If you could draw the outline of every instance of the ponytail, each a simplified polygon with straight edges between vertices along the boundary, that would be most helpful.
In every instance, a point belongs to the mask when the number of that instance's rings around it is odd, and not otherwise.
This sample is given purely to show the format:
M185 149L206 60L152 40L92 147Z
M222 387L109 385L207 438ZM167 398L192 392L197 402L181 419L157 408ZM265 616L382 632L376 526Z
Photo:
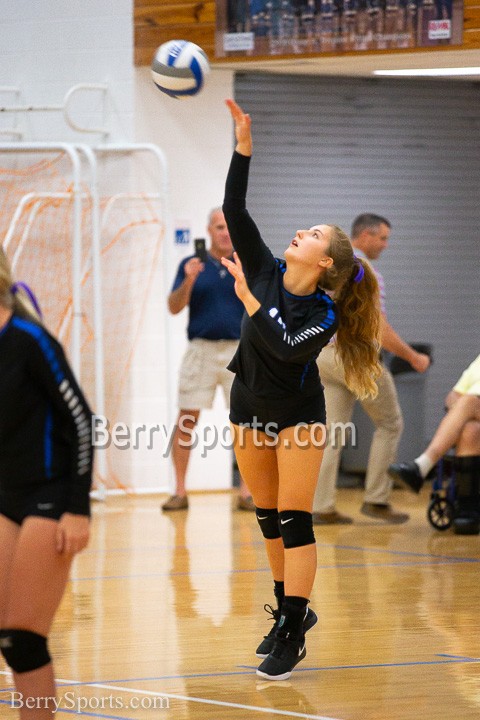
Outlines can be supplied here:
M0 305L28 319L38 322L42 317L41 311L34 294L26 284L21 282L14 283L9 263L5 253L0 247Z
M336 336L336 349L344 368L346 386L360 399L375 398L378 392L376 380L382 373L380 358L381 317L378 280L368 261L355 257L349 238L340 228L333 226L328 254L333 260L333 265L326 270L321 280L324 289L333 291L333 298L337 307L339 324Z
M363 268L364 274L360 281L355 281L356 269L353 276L344 284L335 300L339 315L339 324L336 348L344 367L346 385L360 400L369 397L375 398L378 392L376 380L382 373L379 354L380 346L381 320L378 281L368 262L358 258L357 263Z

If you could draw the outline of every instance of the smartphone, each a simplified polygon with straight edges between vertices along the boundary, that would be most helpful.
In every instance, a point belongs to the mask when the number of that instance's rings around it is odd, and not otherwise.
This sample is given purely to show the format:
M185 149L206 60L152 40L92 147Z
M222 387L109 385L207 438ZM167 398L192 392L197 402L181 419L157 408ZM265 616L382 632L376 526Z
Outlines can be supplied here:
M205 238L195 238L194 241L195 252L195 256L199 258L201 262L205 263L207 259L206 241Z

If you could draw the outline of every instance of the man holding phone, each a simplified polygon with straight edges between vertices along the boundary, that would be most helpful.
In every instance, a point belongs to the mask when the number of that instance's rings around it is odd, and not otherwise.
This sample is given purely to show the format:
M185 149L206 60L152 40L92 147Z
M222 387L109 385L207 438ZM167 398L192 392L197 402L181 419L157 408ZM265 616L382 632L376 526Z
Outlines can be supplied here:
M222 209L215 208L209 213L207 230L210 238L210 246L207 252L204 238L195 239L195 254L181 261L167 302L171 314L177 314L188 306L189 315L187 332L189 343L181 365L179 381L179 412L172 450L176 479L175 493L161 506L164 511L188 509L185 481L191 448L189 442L201 410L212 407L217 386L221 384L228 407L230 399L230 390L234 375L226 369L237 348L243 311L243 305L234 292L234 279L222 265L221 257L232 257L233 248ZM241 479L237 509L253 511L254 505L245 485Z

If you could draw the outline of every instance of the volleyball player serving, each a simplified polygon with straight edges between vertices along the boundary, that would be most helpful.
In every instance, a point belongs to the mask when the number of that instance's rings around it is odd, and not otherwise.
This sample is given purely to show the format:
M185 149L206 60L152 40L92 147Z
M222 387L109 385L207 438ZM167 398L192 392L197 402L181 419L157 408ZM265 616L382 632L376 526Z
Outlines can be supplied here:
M381 372L379 361L380 318L377 280L367 261L355 258L349 237L335 225L321 224L296 232L285 252L285 260L275 258L264 242L246 207L247 185L252 148L251 119L233 100L226 100L235 125L236 144L227 177L223 209L235 251L234 262L225 258L221 260L235 279L235 291L245 307L239 347L229 366L236 376L231 391L230 418L238 467L252 494L273 577L277 608L272 611L275 623L256 651L263 660L256 672L262 677L275 680L288 679L296 664L306 656L305 632L316 623L316 615L308 606L316 572L316 548L312 522L313 498L323 453L322 440L325 436L326 410L316 357L336 332L337 347L345 366L348 386L360 397L376 394L376 379Z

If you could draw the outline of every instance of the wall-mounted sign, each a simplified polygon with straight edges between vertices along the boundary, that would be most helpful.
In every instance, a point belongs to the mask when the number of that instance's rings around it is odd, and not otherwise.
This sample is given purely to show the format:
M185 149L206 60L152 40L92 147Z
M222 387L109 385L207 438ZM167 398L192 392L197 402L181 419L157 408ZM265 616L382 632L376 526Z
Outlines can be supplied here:
M333 52L377 50L461 44L463 31L463 0L217 0L217 57L268 56Z

